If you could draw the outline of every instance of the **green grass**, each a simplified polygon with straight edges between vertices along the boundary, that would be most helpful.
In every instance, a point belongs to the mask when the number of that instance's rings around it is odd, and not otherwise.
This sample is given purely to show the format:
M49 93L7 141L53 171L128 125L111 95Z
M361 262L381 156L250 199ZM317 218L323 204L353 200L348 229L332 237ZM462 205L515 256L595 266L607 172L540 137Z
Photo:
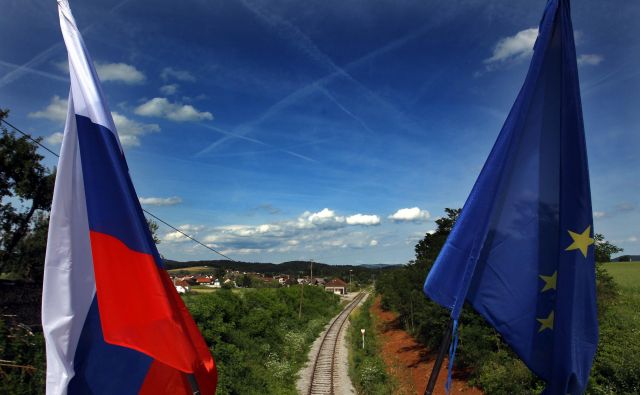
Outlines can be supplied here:
M191 274L201 273L203 274L210 273L215 271L215 268L210 266L195 266L191 267L188 267L168 270L169 273L172 274L183 272L187 272Z
M217 292L217 291L222 288L213 288L204 286L200 286L196 285L190 287L191 292L198 294L203 293L210 293Z
M388 375L384 361L381 356L381 348L380 339L377 338L376 333L375 322L370 310L375 297L370 296L366 301L351 314L350 318L351 326L349 327L348 340L350 348L349 356L349 374L359 394L377 395L394 393L396 385L395 381ZM366 329L365 338L365 349L362 348L360 328Z
M640 262L625 262L621 263L615 262L610 263L606 263L605 266L608 272L613 276L615 280L620 286L620 287L640 294Z
M608 263L604 266L619 286L619 295L604 315L600 322L600 341L592 372L592 380L588 393L595 394L635 394L640 393L640 262L626 262L624 263Z
M196 285L190 287L192 293L198 294L207 293L212 293L221 291L224 288L214 288L201 285ZM239 294L246 292L249 288L235 288L228 290L234 293Z

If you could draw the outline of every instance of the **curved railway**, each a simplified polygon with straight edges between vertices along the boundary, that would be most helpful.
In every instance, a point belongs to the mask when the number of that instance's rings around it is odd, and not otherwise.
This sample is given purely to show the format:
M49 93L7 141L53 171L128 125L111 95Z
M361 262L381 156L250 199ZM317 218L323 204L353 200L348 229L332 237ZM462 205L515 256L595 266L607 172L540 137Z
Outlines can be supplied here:
M334 383L334 379L336 375L336 360L338 340L343 327L352 311L365 296L366 292L362 292L353 299L331 323L329 327L325 332L317 353L315 357L309 386L308 395L313 395L334 394L336 389Z

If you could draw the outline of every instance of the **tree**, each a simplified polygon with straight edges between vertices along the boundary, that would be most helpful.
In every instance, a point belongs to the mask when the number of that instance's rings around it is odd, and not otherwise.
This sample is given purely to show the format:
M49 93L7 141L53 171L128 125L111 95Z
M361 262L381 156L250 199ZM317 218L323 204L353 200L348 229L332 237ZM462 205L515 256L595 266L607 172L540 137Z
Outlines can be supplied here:
M442 217L436 220L437 228L435 232L426 234L423 240L419 241L415 247L416 261L428 261L433 262L437 257L462 210L458 208L458 209L445 208L446 217Z
M605 240L604 235L600 234L594 234L595 246L594 250L596 265L596 288L599 316L602 317L604 313L616 298L618 294L618 287L613 278L606 269L603 263L611 261L611 255L624 251L623 249Z
M159 227L158 223L151 219L145 217L146 220L153 240L156 245L160 244L161 240L157 234Z
M597 233L594 235L595 245L595 258L596 262L611 262L611 256L615 254L623 251L623 249L605 240L602 234Z
M245 274L245 275L242 276L240 282L240 286L244 288L248 288L252 287L253 280L252 280L251 276Z
M19 137L0 126L1 135L0 140L0 272L12 271L21 276L35 280L41 276L48 223L48 212L50 208L55 178L55 173L40 163L44 157L37 153L38 145L26 137ZM0 121L8 116L9 110L0 110Z

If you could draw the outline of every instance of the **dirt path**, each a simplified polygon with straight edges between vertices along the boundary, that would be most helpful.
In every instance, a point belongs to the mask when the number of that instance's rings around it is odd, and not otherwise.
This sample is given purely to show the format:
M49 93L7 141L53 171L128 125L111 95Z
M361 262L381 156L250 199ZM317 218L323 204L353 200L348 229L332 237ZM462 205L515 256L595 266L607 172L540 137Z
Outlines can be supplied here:
M388 370L399 382L398 394L423 394L434 363L435 353L430 353L413 339L408 333L401 329L397 321L397 315L392 312L383 311L380 306L380 298L377 297L371 310L377 321L377 327L382 346L382 353ZM459 394L482 395L480 389L468 387L466 382L454 379L451 394ZM442 368L433 394L440 395L445 395L444 387L447 374L446 368L447 364L446 358Z

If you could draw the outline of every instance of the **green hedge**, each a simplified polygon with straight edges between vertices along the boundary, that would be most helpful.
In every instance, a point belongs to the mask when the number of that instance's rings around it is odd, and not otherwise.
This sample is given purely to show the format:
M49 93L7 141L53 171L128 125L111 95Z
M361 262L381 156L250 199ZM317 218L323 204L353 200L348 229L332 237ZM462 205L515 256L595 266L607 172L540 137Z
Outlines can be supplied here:
M609 274L612 265L607 272L602 264L598 264L597 277L600 335L600 339L586 394L640 394L640 285L640 281L628 281L622 287L616 284L629 278L629 267L615 279ZM454 366L469 379L471 384L491 394L531 394L540 393L544 387L544 383L530 372L494 329L469 306L465 306L460 319L459 345ZM424 279L430 268L430 264L418 261L382 275L375 286L382 297L382 307L396 311L403 326L419 341L431 350L438 347L444 330L449 322L449 312L425 297L421 290ZM640 276L639 265L635 275Z
M370 310L374 299L370 297L350 316L350 325L347 338L350 346L349 374L359 394L375 395L379 394L384 395L393 393L395 387L395 383L387 373L385 363L381 357L380 342L376 335L375 324L371 316ZM362 343L361 329L365 329L365 346L363 350Z
M317 287L305 286L302 317L298 319L300 298L300 285L288 288L268 289L249 289L241 293L224 290L207 294L185 296L184 300L201 331L215 358L219 376L217 394L296 394L295 384L297 373L306 360L310 346L326 324L339 310L339 297Z

